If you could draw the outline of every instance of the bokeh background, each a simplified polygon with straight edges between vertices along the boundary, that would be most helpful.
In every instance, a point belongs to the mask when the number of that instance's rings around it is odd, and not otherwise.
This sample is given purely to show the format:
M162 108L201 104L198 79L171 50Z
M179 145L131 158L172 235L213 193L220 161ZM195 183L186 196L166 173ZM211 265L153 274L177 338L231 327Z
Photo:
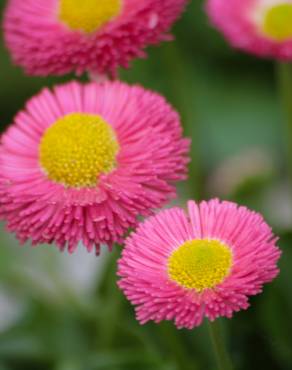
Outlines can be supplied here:
M175 27L176 41L149 50L149 59L136 61L131 70L121 72L121 78L163 93L181 113L186 134L193 139L190 182L180 185L178 202L182 203L188 198L208 198L216 196L237 201L263 213L278 235L283 252L280 277L264 289L264 293L251 299L251 309L239 313L231 320L223 320L225 335L237 370L292 370L292 291L291 287L292 251L292 223L291 188L288 184L287 167L285 159L285 133L274 62L260 60L232 50L209 24L203 9L203 1L194 0ZM193 331L177 331L169 322L159 325L149 324L141 328L135 320L133 309L121 295L115 285L115 263L120 251L116 250L110 257L105 249L100 258L87 254L81 247L75 255L61 254L52 246L20 247L14 237L6 233L1 224L0 247L0 370L137 370L214 370L215 364L205 324ZM0 37L0 117L1 132L11 122L16 112L23 107L26 100L42 88L71 78L33 78L24 75L20 68L14 67ZM0 0L0 16L6 1Z

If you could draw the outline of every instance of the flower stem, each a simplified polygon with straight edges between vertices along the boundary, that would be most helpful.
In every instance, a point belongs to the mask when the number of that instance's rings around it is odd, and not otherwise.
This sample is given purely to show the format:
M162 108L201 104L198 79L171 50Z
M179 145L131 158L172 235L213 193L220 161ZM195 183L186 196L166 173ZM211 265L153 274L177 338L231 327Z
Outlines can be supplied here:
M117 261L120 253L118 245L115 245L113 250L110 255L106 272L99 288L99 293L103 299L103 303L106 307L103 313L101 322L99 322L100 344L100 348L108 350L114 346L115 336L118 330L119 321L122 313L123 303L124 298L122 294L118 288L116 283L117 279L116 273L117 267Z
M286 63L278 63L277 68L277 73L279 88L280 97L282 102L282 108L284 113L285 123L285 133L284 131L286 146L286 153L287 157L286 161L287 167L287 173L289 177L290 181L290 185L292 186L292 64Z
M209 332L211 339L215 355L217 363L218 370L231 370L233 369L231 360L227 351L222 334L221 333L220 323L217 319L216 321L212 323L208 322L209 330Z

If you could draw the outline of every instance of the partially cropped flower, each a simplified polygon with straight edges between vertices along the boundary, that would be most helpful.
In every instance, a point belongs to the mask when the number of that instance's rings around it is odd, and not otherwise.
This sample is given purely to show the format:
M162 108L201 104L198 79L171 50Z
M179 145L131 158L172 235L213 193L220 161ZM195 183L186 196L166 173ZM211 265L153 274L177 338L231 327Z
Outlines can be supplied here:
M222 32L233 47L241 49L259 56L273 58L281 60L292 60L292 0L207 0L207 10L213 24Z
M12 54L14 62L24 67L27 73L36 75L63 74L74 71L78 74L88 71L95 74L114 74L119 66L126 67L133 58L145 56L144 49L148 46L170 39L169 31L173 23L179 18L188 0L24 0L9 0L4 17L4 34L6 43Z
M154 208L162 206L166 201L175 196L174 182L186 178L188 156L189 140L182 138L182 131L178 115L161 96L137 86L130 86L120 82L108 82L104 84L89 83L84 85L74 82L56 88L52 91L45 89L37 96L31 99L24 110L17 115L15 122L2 137L0 148L0 218L7 220L9 230L16 233L21 242L32 240L33 244L44 243L56 243L62 250L67 246L72 253L80 240L90 250L95 247L98 253L102 242L111 246L113 242L120 242L128 228L136 225L138 215L148 216Z
M216 199L198 204L190 200L187 215L183 209L175 208L163 211L140 225L137 231L128 238L120 260L118 273L121 278L119 285L127 297L136 307L137 319L143 324L150 320L157 322L164 320L174 320L177 327L190 329L201 324L205 316L212 321L221 316L231 318L234 312L249 308L249 297L262 292L263 284L273 280L278 274L277 262L280 256L280 252L276 245L276 240L270 228L259 214L230 202L221 202Z

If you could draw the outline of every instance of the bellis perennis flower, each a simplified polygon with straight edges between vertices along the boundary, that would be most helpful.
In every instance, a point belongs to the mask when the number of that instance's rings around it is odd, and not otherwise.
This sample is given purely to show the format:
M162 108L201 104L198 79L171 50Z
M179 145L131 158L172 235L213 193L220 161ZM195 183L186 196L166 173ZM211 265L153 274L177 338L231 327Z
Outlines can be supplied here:
M126 67L133 58L146 56L144 50L148 45L156 44L170 38L168 31L181 14L188 0L24 0L9 0L4 19L4 34L6 43L12 54L14 62L25 68L29 74L42 75L55 74L59 75L73 71L80 75L85 71L102 74L114 74L119 66Z
M232 46L249 52L259 56L268 57L288 61L292 60L292 0L207 0L207 10L210 18L214 24L225 36Z
M234 203L213 200L199 204L191 200L188 205L188 213L179 208L166 210L148 219L128 238L120 260L118 273L120 277L119 285L129 300L136 306L137 318L143 324L150 320L157 322L164 320L174 320L178 328L192 328L201 324L204 317L213 320L221 316L232 317L233 313L249 307L249 297L261 292L264 284L273 280L278 274L277 262L280 256L280 252L276 245L276 239L271 230L260 215Z
M139 215L145 216L175 196L174 182L186 178L188 156L189 140L182 138L182 130L178 115L161 96L137 86L129 86L120 82L99 84L91 83L84 85L74 82L62 86L58 86L52 91L45 89L27 103L26 109L18 114L14 123L3 136L0 145L0 217L8 222L8 229L16 233L21 242L31 240L33 244L44 243L56 243L62 250L67 246L72 253L80 240L90 250L95 247L98 253L101 242L110 245L115 242L121 242L127 229L135 226Z

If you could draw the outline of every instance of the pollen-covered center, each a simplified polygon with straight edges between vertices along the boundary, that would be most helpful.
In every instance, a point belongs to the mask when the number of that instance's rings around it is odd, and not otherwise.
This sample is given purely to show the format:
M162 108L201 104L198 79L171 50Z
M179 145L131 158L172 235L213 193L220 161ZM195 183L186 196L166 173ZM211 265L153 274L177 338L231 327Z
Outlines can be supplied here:
M263 26L263 30L266 35L273 39L277 41L284 41L292 39L292 3L283 3L272 7L268 9L265 15Z
M71 29L76 30L82 31L86 33L91 33L97 31L101 27L114 18L120 14L122 7L122 0L60 0L59 7L59 19Z
M62 184L68 187L93 187L97 185L98 179L101 174L110 172L116 167L116 157L119 147L114 131L111 126L98 115L81 113L73 113L62 117L46 130L41 140L39 149L40 161L41 167L47 175L49 179Z
M200 292L208 288L212 288L221 283L226 278L230 271L232 263L232 252L228 246L216 240L202 239L197 239L188 241L182 245L171 254L168 260L168 274L170 278L184 288L193 289Z

